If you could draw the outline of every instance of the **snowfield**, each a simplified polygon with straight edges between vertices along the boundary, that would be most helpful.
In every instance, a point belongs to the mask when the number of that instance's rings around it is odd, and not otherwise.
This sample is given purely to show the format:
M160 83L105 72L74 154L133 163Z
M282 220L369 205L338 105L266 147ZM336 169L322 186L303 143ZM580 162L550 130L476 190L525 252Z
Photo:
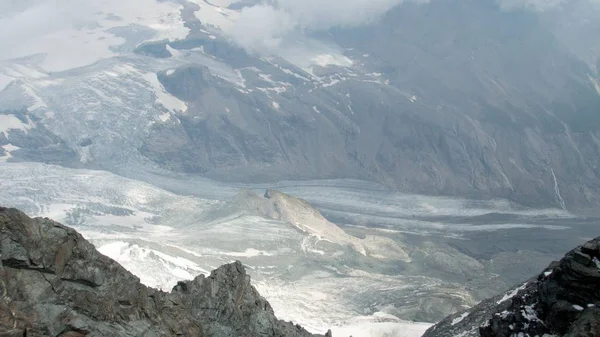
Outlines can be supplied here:
M345 337L350 333L354 336L374 337L393 336L417 337L421 335L432 323L415 323L405 317L417 317L442 305L436 294L442 294L460 308L475 304L471 294L460 285L451 283L434 276L423 276L424 271L411 275L405 272L390 273L390 269L379 271L378 266L409 264L418 254L430 254L431 261L473 271L479 267L458 252L436 250L437 245L423 246L407 260L402 236L368 227L359 230L367 236L359 241L366 247L366 256L347 246L344 240L325 240L299 229L297 224L265 218L233 203L239 193L239 188L204 180L185 183L198 185L202 194L213 198L179 195L140 181L120 177L103 171L77 170L42 164L24 163L1 163L0 168L0 204L17 207L34 216L46 216L74 227L95 245L100 252L114 259L140 278L143 284L168 291L179 281L208 274L222 264L240 260L246 265L256 287L269 301L280 318L297 322L312 331L321 333L331 328L335 336ZM313 192L322 191L314 200L342 214L344 209L351 216L357 212L386 214L395 209L410 209L410 205L427 203L433 209L446 209L451 200L444 198L391 196L373 189L360 190L361 183L349 181L324 181L319 183L309 182L281 183L280 188L296 195L310 196ZM418 237L447 236L450 229L458 238L465 234L459 223L454 231L449 223L442 232L432 232L430 227L412 228ZM476 210L461 209L460 214L472 212L479 214L486 208L504 204L496 201L473 205ZM311 223L309 209L303 209L295 219ZM504 208L503 212L519 214L524 211L518 208ZM402 234L403 219L394 223ZM425 209L416 207L413 214L421 214ZM506 293L506 300L521 288ZM354 229L337 227L336 232ZM365 203L361 204L355 199L360 195ZM373 246L387 247L374 251ZM392 207L394 202L400 202L397 208ZM508 230L498 223L499 230Z
M46 71L56 72L88 65L102 59L109 58L120 54L119 48L124 46L125 51L131 50L131 42L139 43L140 31L145 41L182 39L189 33L180 15L181 5L169 1L141 0L122 1L118 0L84 1L70 2L62 0L56 1L42 1L33 1L19 12L7 17L0 17L0 28L12 26L28 25L31 30L19 44L10 45L0 57L3 60L20 58L38 54L45 55L38 65ZM31 26L30 21L37 21L35 25Z

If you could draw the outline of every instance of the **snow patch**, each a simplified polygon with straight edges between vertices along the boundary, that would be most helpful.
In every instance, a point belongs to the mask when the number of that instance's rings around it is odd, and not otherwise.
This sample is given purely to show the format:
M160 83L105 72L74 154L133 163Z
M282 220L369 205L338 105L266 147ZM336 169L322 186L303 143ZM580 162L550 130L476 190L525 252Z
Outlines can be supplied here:
M0 74L0 91L4 90L14 79L14 78L1 73Z
M193 0L192 2L196 3L199 7L199 9L195 13L196 18L202 22L206 26L212 26L224 32L230 32L234 27L234 23L239 16L239 12L227 8L212 4L213 1L209 2L204 0Z
M331 80L331 82L323 84L322 86L325 87L330 87L335 85L341 82L339 79L335 79Z
M158 79L157 74L153 73L148 73L142 76L150 85L153 90L156 97L155 103L159 104L174 113L180 112L184 112L188 110L187 104L176 97L168 93Z
M273 254L263 251L257 250L253 248L249 248L242 252L223 252L224 255L236 257L248 257L246 258L261 256L274 256Z
M524 283L523 285L511 291L510 291L503 296L503 298L498 301L497 300L497 304L500 304L512 298L518 294L518 292L525 289L527 285L527 283Z
M319 109L315 106L312 107L313 111L314 111L320 114L321 113Z
M273 108L278 109L280 109L280 104L274 101L272 103Z
M599 95L600 95L600 82L596 79L592 78L594 77L589 76L590 81L591 81Z
M583 311L584 309L582 306L578 305L572 305L573 308L578 311Z
M541 321L537 316L537 314L534 308L535 305L528 305L523 308L522 312L521 312L523 317L527 320L531 322L532 321L537 321L541 322Z
M11 130L20 130L26 133L34 127L30 122L26 124L19 119L15 116L11 114L7 115L0 115L0 133L3 133L5 137L8 137L8 132Z
M9 159L12 158L11 152L17 150L21 148L19 147L11 145L13 144L8 144L1 147L6 151L5 155L0 157L0 162L5 162Z
M326 54L321 54L312 58L311 60L321 67L326 67L332 65L345 67L349 67L353 65L352 60L347 57L342 55Z
M162 122L166 122L171 119L171 114L167 112L165 113L158 116L158 117Z
M454 319L451 323L452 327L453 326L463 321L469 314L467 311L460 316Z
M166 71L166 75L168 76L171 76L175 71L174 69L170 69Z
M116 241L108 243L96 243L97 250L102 254L113 259L135 275L139 277L141 282L147 286L163 290L168 292L178 281L185 280L190 280L200 274L209 275L210 272L200 267L192 261L181 257L175 257L156 250L147 248L131 243L123 241Z
M181 56L182 52L178 50L173 48L168 44L166 44L166 48L168 52L173 56L171 57L177 57Z
M548 271L544 272L544 276L546 277L549 277L553 272L553 270Z
M332 327L331 329L333 337L345 337L349 336L356 337L373 337L384 336L407 337L421 337L430 326L432 325L428 323L412 323L408 322L404 323L386 322L381 323L360 323L343 326Z
M271 75L266 74L262 73L259 73L258 76L263 80L272 84L277 84L272 80Z
M600 260L598 258L594 257L592 261L593 261L598 269L600 269Z
M33 111L42 108L47 108L46 104L40 96L38 96L33 87L29 85L23 85L22 87L26 94L33 100L32 105L28 106L28 111Z

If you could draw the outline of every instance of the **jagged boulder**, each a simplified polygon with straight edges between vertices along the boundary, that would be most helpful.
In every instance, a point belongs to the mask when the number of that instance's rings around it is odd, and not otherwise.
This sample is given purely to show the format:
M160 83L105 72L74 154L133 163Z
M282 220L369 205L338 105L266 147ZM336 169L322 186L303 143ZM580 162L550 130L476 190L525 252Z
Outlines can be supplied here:
M309 337L313 335L298 326L277 320L269 303L257 293L240 261L215 270L209 277L200 276L191 281L181 282L169 294L142 285L138 279L113 260L101 254L76 231L48 219L32 219L16 209L0 208L0 336L58 336L67 337L90 336L216 336L273 336Z
M465 337L471 336L494 337L517 336L545 336L590 337L600 336L600 238L596 238L569 252L558 262L554 262L537 277L504 294L483 302L471 310L451 316L428 330L423 337L447 337L457 335Z

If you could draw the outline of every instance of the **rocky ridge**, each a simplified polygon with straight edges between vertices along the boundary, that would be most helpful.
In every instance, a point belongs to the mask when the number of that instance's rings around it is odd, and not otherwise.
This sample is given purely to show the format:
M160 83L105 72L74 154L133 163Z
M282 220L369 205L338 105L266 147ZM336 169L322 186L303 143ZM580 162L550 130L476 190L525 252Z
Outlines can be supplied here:
M487 300L470 310L450 316L428 330L423 337L477 336L486 337L515 336L532 336L549 337L554 336L577 337L589 337L600 336L600 238L596 238L569 252L558 262L554 262L537 277L502 295Z
M270 305L252 286L243 266L240 262L225 265L214 271L207 277L201 275L191 281L179 282L169 294L142 285L138 279L116 262L101 254L76 231L46 218L30 218L19 210L0 207L0 336L58 336L67 337L90 336L279 336L305 337L314 336L299 326L294 324L277 320Z
M392 256L396 259L409 262L410 258L408 254L402 247L392 240L383 236L367 235L362 240L347 233L340 227L325 218L318 209L305 200L281 192L273 189L267 189L262 197L249 190L243 191L236 196L236 202L244 209L268 218L287 222L303 232L327 242L350 247L361 255L385 259L385 255Z

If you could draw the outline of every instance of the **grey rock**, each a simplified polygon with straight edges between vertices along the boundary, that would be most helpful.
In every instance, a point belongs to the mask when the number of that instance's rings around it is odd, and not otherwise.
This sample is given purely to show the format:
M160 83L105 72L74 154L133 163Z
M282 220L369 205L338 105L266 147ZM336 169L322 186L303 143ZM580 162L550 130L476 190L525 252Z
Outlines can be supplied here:
M191 281L181 282L168 294L142 285L138 279L117 263L96 251L94 247L74 230L47 219L38 218L32 219L16 209L0 208L0 336L7 336L168 336L281 336L304 337L314 336L298 326L277 320L270 305L252 286L241 262L226 265L216 270L208 277L200 276Z
M0 111L0 115L11 115L15 117L25 124L36 126L25 132L19 129L9 129L6 135L0 133L0 146L9 144L17 147L20 149L11 152L11 157L8 161L30 161L69 166L79 160L77 153L59 137L50 131L41 123L39 123L39 119L34 115L22 110L17 110L13 111Z
M498 337L523 335L528 336L542 336L546 334L557 336L598 336L600 332L600 279L600 238L596 238L566 254L564 258L551 264L542 274L517 288L497 297L484 301L472 309L449 317L427 331L423 337L448 337L458 335L465 336Z

